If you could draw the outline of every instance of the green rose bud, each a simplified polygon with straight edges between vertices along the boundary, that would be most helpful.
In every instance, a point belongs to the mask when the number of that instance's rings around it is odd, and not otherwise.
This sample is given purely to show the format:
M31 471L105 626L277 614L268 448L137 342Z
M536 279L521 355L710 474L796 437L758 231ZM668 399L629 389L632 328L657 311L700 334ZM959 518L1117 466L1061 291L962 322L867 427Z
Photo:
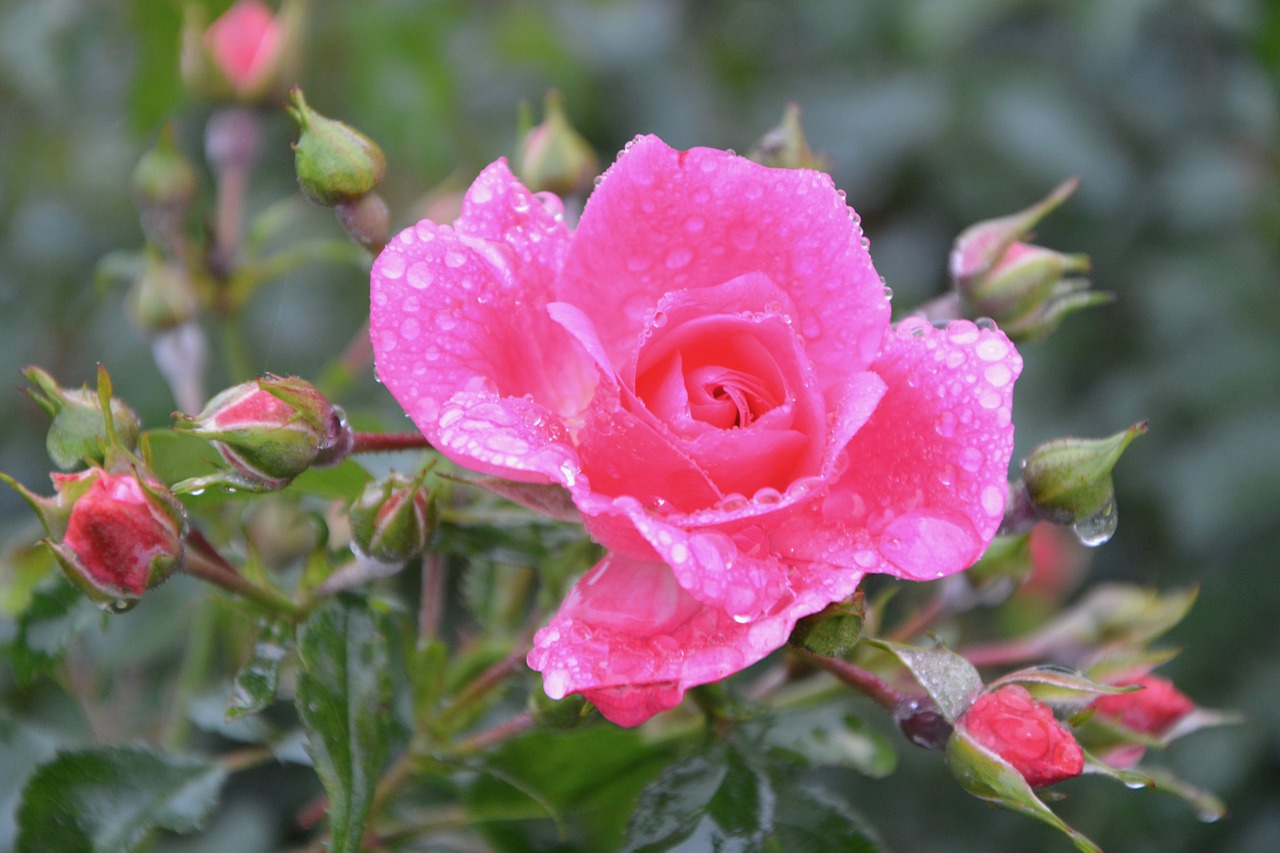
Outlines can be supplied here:
M296 172L300 186L306 195L321 206L332 206L357 200L375 188L385 173L385 159L380 147L368 137L343 122L320 115L307 104L300 88L295 87L289 91L292 105L288 110L298 122L302 131L298 141L294 144Z
M60 387L49 373L35 366L29 366L22 371L35 388L27 390L28 395L54 418L47 435L46 446L51 459L60 470L71 470L85 463L100 465L106 462L111 434L105 423L99 393L88 388L72 389ZM122 449L131 452L137 448L140 431L140 421L128 404L110 396L110 407L115 440ZM100 374L100 383L105 375L104 369Z
M430 510L430 496L424 485L426 469L413 481L395 472L383 479L369 484L362 495L351 507L352 547L361 558L399 567L425 551L431 536L433 521Z
M1112 470L1131 441L1148 430L1145 422L1141 422L1105 439L1081 439L1069 437L1046 442L1033 450L1024 463L1023 480L1027 494L1040 517L1059 524L1070 524L1082 543L1092 547L1107 542L1116 530L1117 518Z
M550 90L545 97L543 122L529 130L524 136L518 157L517 174L526 187L535 192L547 191L562 195L581 194L589 191L599 171L599 164L594 151L585 138L570 124L564 111L561 96L556 90Z
M769 167L797 169L801 168L828 171L830 164L827 158L814 152L809 146L800 121L800 107L794 103L789 103L786 107L780 124L765 133L749 153L747 158Z

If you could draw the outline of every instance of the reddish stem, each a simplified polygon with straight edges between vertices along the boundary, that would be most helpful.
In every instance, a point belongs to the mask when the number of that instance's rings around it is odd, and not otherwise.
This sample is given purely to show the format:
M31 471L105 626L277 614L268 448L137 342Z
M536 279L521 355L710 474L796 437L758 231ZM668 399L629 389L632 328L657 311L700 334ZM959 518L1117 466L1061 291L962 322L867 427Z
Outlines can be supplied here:
M795 649L797 653L821 668L827 671L844 683L860 691L891 712L896 710L904 701L904 697L883 680L871 673L846 661L816 654L803 649Z
M421 433L392 433L360 432L353 432L354 445L351 453L389 452L410 449L429 449L433 447Z
M527 710L521 712L511 719L475 734L457 744L456 750L461 753L466 754L474 753L504 742L529 730L534 727L534 720L531 713Z

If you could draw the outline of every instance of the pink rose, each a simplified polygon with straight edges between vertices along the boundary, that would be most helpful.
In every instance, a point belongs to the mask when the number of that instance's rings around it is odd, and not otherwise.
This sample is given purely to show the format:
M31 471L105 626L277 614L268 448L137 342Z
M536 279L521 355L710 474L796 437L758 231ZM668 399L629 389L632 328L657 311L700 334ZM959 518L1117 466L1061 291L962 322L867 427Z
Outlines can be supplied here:
M1161 738L1169 733L1179 721L1196 709L1195 703L1165 678L1149 675L1121 677L1107 682L1118 686L1141 685L1144 689L1128 693L1100 696L1091 703L1099 718L1113 721L1133 731ZM1136 743L1109 749L1104 757L1108 764L1118 767L1131 767L1141 759L1145 752L1145 747Z
M525 190L500 160L478 176L453 227L423 220L391 241L372 269L371 326L379 376L439 451L468 468L514 480L567 488L589 532L611 552L579 582L528 654L552 699L580 691L614 722L631 726L679 702L688 687L721 679L782 646L797 619L851 595L867 571L928 580L962 570L981 556L1003 516L1011 442L1010 399L1022 360L1002 333L961 321L939 330L916 318L889 327L890 305L853 213L825 173L767 168L711 148L675 151L653 136L632 142L593 192L575 233L562 222L558 198Z

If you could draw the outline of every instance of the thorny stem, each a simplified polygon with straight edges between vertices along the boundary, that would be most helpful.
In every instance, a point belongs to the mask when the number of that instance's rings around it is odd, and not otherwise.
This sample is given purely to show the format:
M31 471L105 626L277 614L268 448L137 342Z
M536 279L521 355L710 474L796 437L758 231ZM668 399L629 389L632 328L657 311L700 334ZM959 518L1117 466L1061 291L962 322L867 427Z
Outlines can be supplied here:
M361 432L357 431L353 433L354 443L351 453L362 453L385 452L413 449L429 449L433 447L421 433L393 433Z
M191 575L210 582L274 612L297 618L305 614L305 608L275 589L258 585L243 576L215 550L199 531L188 534L188 543L182 569Z
M904 697L883 680L871 673L853 664L843 660L822 656L803 649L794 649L795 652L836 677L842 682L858 690L892 713L904 702Z

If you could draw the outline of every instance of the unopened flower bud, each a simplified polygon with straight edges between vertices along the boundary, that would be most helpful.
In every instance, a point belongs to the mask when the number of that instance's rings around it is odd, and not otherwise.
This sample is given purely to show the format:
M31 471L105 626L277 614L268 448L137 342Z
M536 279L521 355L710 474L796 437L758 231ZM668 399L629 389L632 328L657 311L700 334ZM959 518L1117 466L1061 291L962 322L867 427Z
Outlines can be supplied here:
M232 470L223 475L183 482L178 490L188 491L208 485L222 485L256 491L281 489L309 467L337 464L350 452L354 440L342 410L328 401L313 385L297 377L267 377L228 388L214 397L197 417L175 414L176 426L209 440Z
M797 622L788 640L789 644L825 657L841 657L856 645L861 636L865 613L865 599L860 589L852 599L833 603L819 612L803 618Z
M780 124L765 133L748 155L749 159L766 166L779 168L828 170L830 165L828 158L817 154L810 148L801 124L799 105L790 102L786 107Z
M81 389L62 388L47 371L30 365L22 371L35 388L27 391L28 395L53 417L47 437L46 446L51 459L60 470L70 470L84 463L100 465L105 462L108 453L109 437L104 420L100 394L84 385ZM109 407L111 412L116 443L124 450L131 452L137 448L140 429L139 419L133 410L121 400L111 397Z
M992 755L1013 768L1033 788L1048 786L1080 774L1084 766L1084 753L1070 730L1056 719L1048 706L1034 699L1023 686L1011 684L981 695L956 722L956 728L947 750L949 764L966 788L996 774L994 768L981 766L990 763ZM986 795L982 790L974 790L981 796Z
M1111 301L1112 294L1088 291L1089 282L1079 276L1090 271L1090 260L1086 255L1062 253L1023 242L1037 222L1074 192L1079 182L1073 179L1062 184L1043 200L1016 214L982 222L968 228L955 241L949 262L951 277L965 314L971 318L990 317L1010 336L1019 339L1040 339L1050 334L1067 314L1086 307Z
M360 557L398 568L425 551L432 532L429 493L424 487L425 472L413 480L396 473L368 485L361 496L350 508L352 547Z
M1137 677L1112 678L1109 682L1118 687L1138 685L1144 689L1132 692L1100 696L1091 703L1096 721L1119 727L1134 735L1161 739L1170 733L1180 721L1197 709L1195 703L1166 679L1150 674ZM1102 757L1110 766L1126 768L1135 765L1145 752L1146 746L1110 732L1093 745L1103 747Z
M44 541L69 579L102 608L117 613L134 605L146 589L164 581L182 558L185 523L183 508L162 485L137 471L114 473L95 467L77 474L52 474L56 495L52 499L32 495L7 477L3 478L20 491L40 516L49 537Z
M174 141L172 125L165 124L156 145L144 154L133 171L131 183L135 203L140 212L143 225L150 239L162 245L170 245L180 231L187 211L199 188L199 177L194 167L183 155Z
M1116 527L1116 512L1112 470L1131 441L1148 430L1146 423L1140 422L1121 432L1104 439L1061 438L1037 446L1024 461L1023 478L1027 496L1041 517L1059 524L1071 524L1082 544L1096 546L1108 541Z
M320 205L331 206L357 200L375 188L385 173L385 158L377 144L364 134L342 122L319 114L307 104L301 89L295 87L289 91L292 104L288 109L300 125L301 134L294 146L296 171L299 184L306 195Z
M594 150L587 141L568 121L559 92L551 89L544 99L544 121L524 134L517 162L516 174L532 192L545 191L564 196L589 192L599 171L599 164Z
M147 250L142 272L130 289L126 299L126 306L130 320L143 334L152 335L182 325L194 317L198 309L198 300L186 268L162 258L159 252L152 248Z
M278 97L295 73L296 51L301 19L298 3L285 0L278 15L259 0L239 0L205 28L202 8L195 3L186 4L181 55L182 78L189 90L217 100L233 100L245 104L260 104Z

